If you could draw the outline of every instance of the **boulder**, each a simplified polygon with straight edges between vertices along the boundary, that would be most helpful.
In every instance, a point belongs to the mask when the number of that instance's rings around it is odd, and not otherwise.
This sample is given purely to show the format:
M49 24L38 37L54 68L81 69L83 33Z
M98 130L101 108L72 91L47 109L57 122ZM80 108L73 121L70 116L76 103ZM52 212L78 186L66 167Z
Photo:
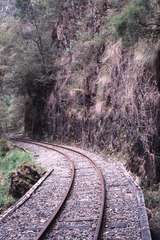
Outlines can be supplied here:
M17 199L18 198L22 197L41 177L42 175L42 173L41 173L37 170L35 166L31 165L22 165L24 166L20 166L16 171L12 173L10 177L11 181L10 182L10 186L9 191L12 196Z

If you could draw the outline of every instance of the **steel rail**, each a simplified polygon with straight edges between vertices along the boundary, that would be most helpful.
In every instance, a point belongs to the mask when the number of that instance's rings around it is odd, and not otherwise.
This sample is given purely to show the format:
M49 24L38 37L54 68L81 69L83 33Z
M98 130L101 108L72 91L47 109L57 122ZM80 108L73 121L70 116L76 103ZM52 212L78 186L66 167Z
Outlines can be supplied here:
M95 233L94 238L94 240L98 240L98 236L99 237L102 224L103 217L105 204L105 183L103 175L100 169L101 168L98 168L95 162L89 157L83 153L79 151L66 146L54 144L51 144L52 146L64 149L69 151L74 152L84 157L92 164L96 171L99 177L101 185L102 196L101 203L100 212L98 222Z
M36 144L40 146L45 146L45 145L59 148L76 153L86 158L92 165L95 169L100 180L101 186L101 194L102 192L101 201L101 205L99 210L99 214L98 223L96 227L96 229L93 240L98 240L98 236L99 237L102 224L104 210L105 204L105 183L103 175L101 171L97 166L95 162L89 157L83 153L77 150L73 149L70 147L65 146L56 144L52 144L47 142L37 142L30 140L21 139L17 139L17 141L25 142L28 143L33 144L31 143ZM45 227L41 232L37 238L35 239L38 240L42 240L47 230L50 225L54 220L55 216L50 219L47 223ZM48 223L48 228L47 226Z
M22 142L37 145L35 146L40 146L54 151L57 152L62 155L69 161L71 168L71 179L68 188L59 204L58 205L54 212L49 219L48 219L43 228L36 237L35 240L39 240L43 238L44 235L49 227L53 222L63 206L69 194L73 184L75 174L75 170L74 163L67 155L60 151L56 149L54 149L54 147L48 144L48 146L45 142L45 144L32 141L23 139L19 139L13 138L11 140L19 142Z

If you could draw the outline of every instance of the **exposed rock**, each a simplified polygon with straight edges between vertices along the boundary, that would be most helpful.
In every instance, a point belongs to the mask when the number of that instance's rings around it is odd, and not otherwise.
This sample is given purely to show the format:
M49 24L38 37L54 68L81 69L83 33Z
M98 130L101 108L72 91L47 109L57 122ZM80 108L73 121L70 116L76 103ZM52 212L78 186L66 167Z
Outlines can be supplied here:
M15 198L19 198L23 196L41 177L43 175L37 170L35 166L28 165L24 165L20 167L19 167L15 173L14 171L11 175L10 191L9 189L9 191L11 195Z

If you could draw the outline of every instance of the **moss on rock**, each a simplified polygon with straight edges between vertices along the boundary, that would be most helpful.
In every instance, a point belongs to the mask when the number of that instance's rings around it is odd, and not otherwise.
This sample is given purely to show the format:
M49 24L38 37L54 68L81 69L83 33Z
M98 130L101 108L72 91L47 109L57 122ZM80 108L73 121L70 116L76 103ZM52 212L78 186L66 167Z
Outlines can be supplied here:
M37 167L33 165L29 165L25 164L26 165L21 166L15 171L12 173L11 174L10 179L11 179L9 191L12 196L17 199L18 198L22 197L41 177L43 174L43 172L39 169L37 169Z

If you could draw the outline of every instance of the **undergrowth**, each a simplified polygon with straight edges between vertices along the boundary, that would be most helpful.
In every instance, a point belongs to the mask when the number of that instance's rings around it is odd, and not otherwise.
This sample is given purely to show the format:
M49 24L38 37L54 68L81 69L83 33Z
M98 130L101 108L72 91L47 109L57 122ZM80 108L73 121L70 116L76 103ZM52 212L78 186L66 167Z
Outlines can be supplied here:
M145 18L146 14L148 14L149 8L149 3L145 0L133 0L135 1L130 1L132 2L128 4L119 15L113 17L111 20L112 23L114 28L113 34L116 39L121 38L125 44L126 45L130 45L135 43L139 38L142 34L143 25L143 21Z
M14 171L20 166L26 163L31 163L32 161L31 155L30 154L17 149L12 149L4 156L3 152L1 150L0 153L0 212L1 210L1 209L10 205L15 201L11 195L9 193L10 178L10 174Z

